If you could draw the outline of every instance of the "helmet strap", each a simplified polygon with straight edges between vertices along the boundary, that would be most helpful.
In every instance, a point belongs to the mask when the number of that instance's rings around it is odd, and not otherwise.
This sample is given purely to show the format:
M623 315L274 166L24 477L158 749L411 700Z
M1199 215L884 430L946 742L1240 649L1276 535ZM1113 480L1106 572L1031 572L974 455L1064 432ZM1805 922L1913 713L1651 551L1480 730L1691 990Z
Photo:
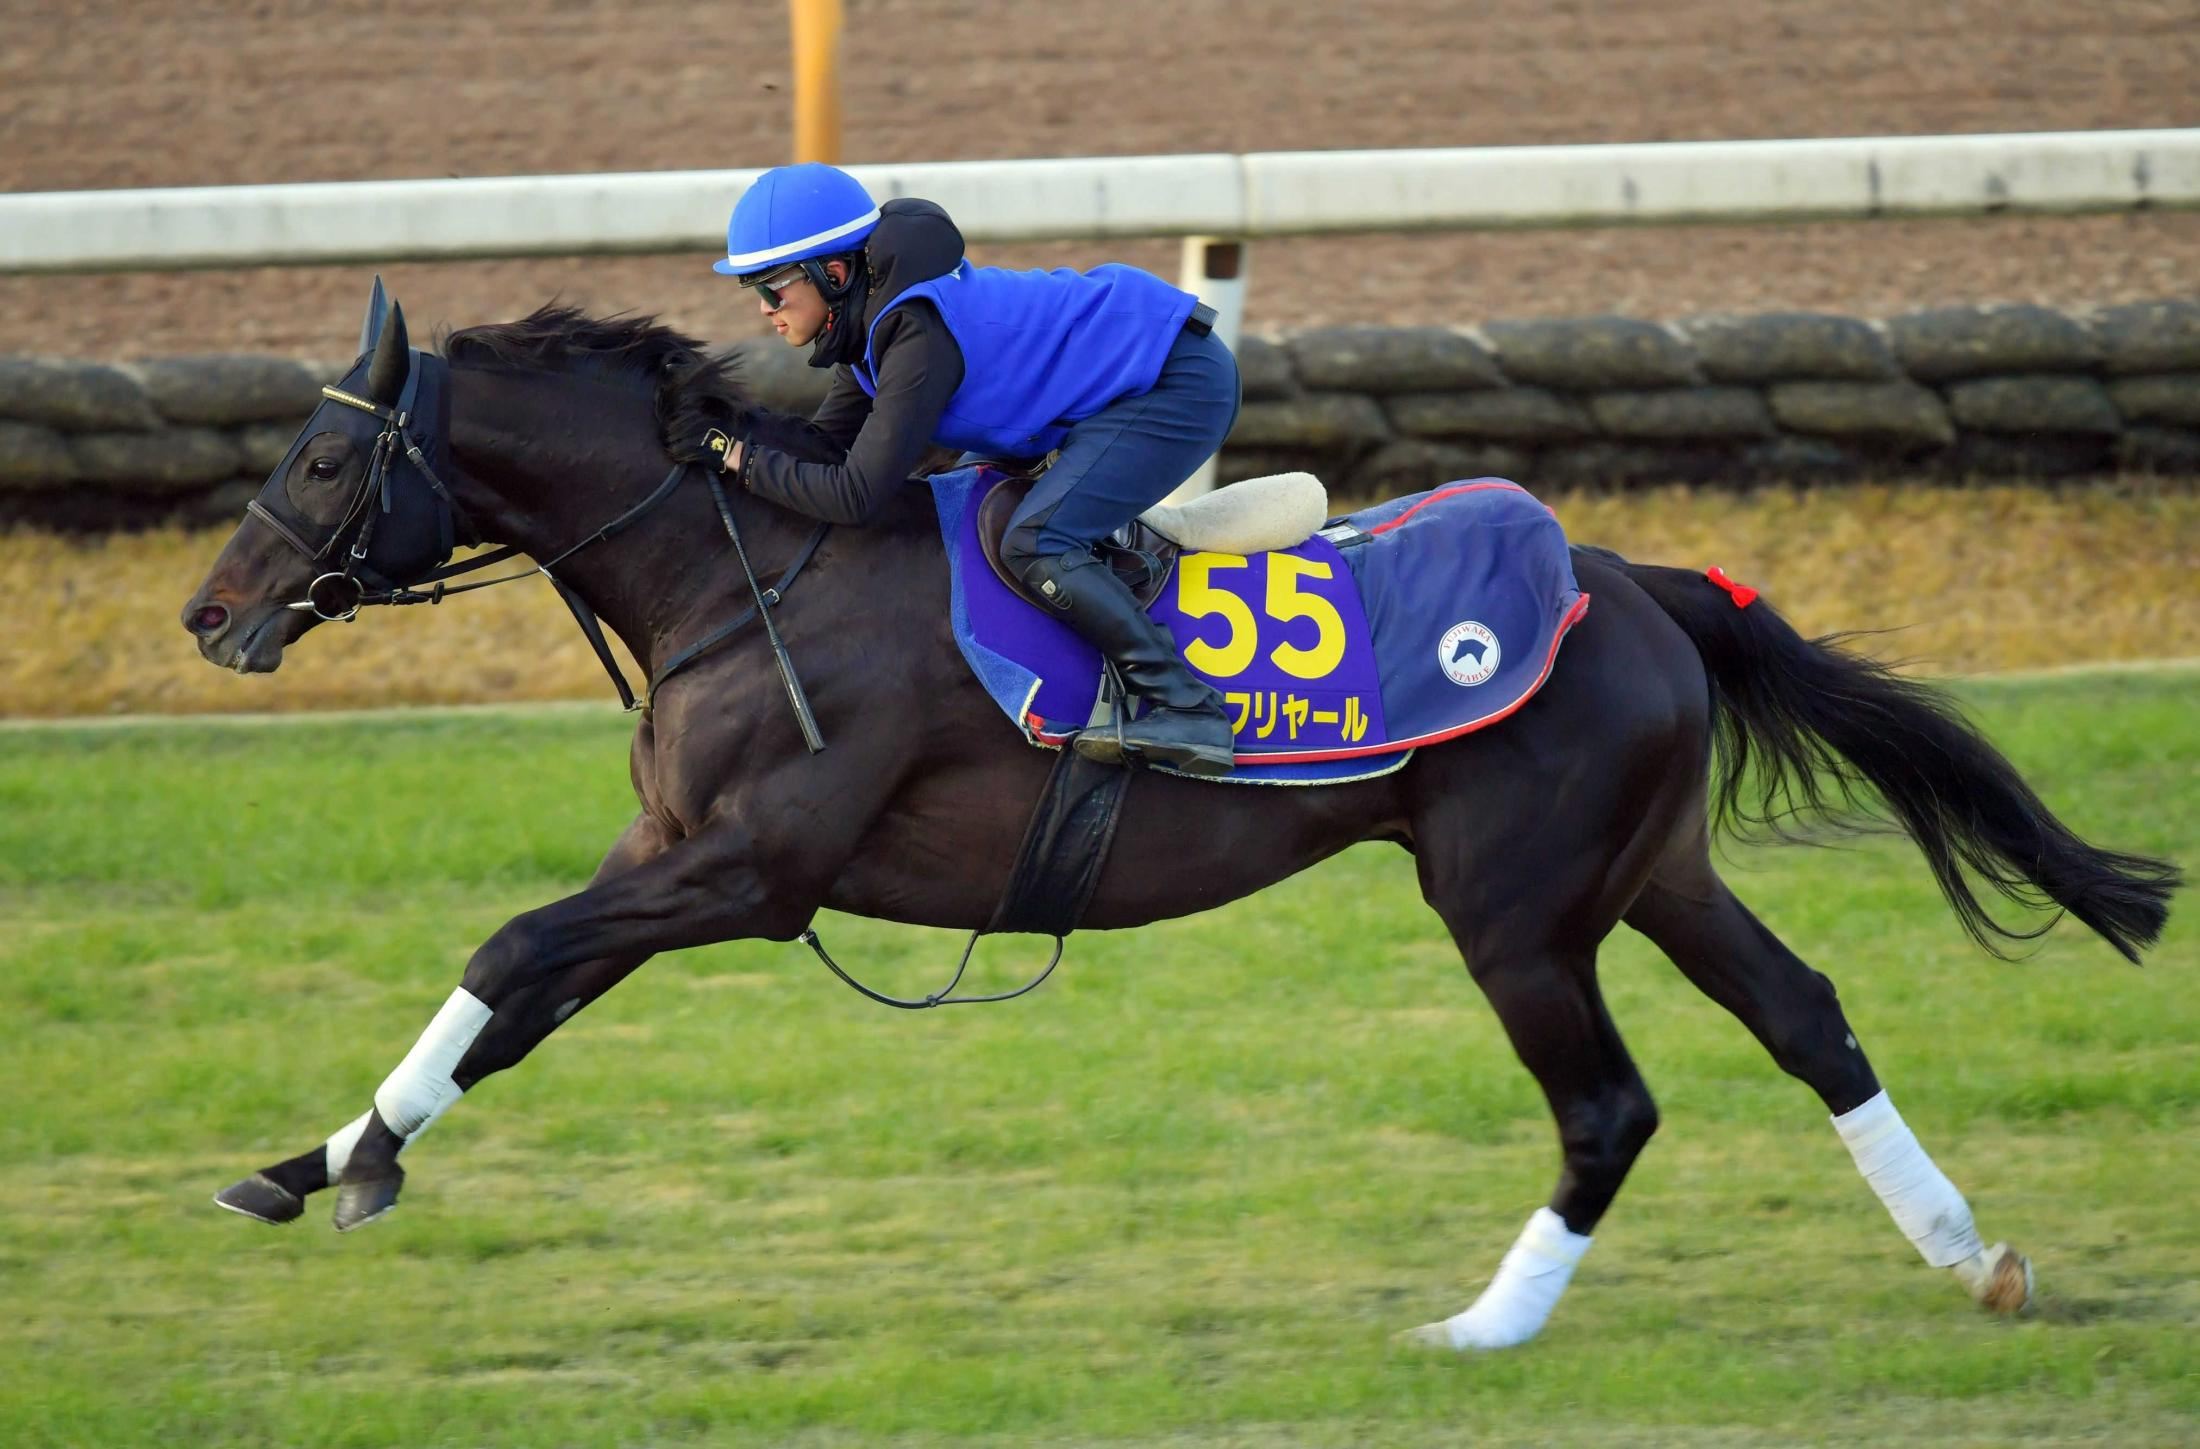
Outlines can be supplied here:
M827 318L813 342L808 365L821 368L857 361L861 355L866 274L861 251L839 257L848 267L847 280L836 284L825 267L826 259L807 259L800 264L827 304Z
M824 264L827 259L807 259L800 263L804 272L828 304L836 303L846 296L855 284L858 268L856 260L852 257L843 259L848 271L847 280L836 283Z

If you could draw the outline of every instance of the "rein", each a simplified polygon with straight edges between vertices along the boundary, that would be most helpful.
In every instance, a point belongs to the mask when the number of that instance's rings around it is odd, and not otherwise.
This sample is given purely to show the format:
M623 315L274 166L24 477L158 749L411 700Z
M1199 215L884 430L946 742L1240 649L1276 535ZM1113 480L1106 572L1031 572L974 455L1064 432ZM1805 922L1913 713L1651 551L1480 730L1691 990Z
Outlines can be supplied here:
M450 587L449 581L514 558L524 550L510 545L458 564L442 564L408 584L371 591L360 578L379 514L389 511L394 461L401 451L435 495L446 556L458 527L478 546L482 537L447 485L436 475L410 429L411 413L402 407L388 407L333 386L322 387L324 398L371 414L383 422L359 488L327 542L314 549L296 529L255 498L246 510L315 564L325 561L348 532L358 528L340 569L323 572L308 584L305 599L284 606L332 622L353 622L362 606L438 605L447 597L539 575L548 578L572 613L629 712L650 710L659 687L673 674L736 633L753 618L760 620L808 752L820 753L826 744L771 612L817 552L831 526L820 522L787 568L767 590L757 578L718 472L705 470L712 497L754 601L736 617L680 649L651 674L639 701L611 652L594 611L552 571L585 548L621 533L672 497L694 464L678 461L652 493L588 535L531 569ZM1007 1001L1037 989L1053 972L1063 956L1066 932L1056 933L1051 958L1035 976L1015 990L979 996L955 996L984 927L972 932L947 986L920 999L897 998L869 988L833 961L813 928L798 937L837 978L871 1001L902 1010Z
M540 575L548 579L572 613L629 712L650 710L658 688L674 673L738 631L751 619L760 616L809 752L821 752L825 743L770 611L811 560L831 527L821 522L771 589L761 588L717 477L709 479L718 511L756 602L739 616L677 652L652 674L638 700L611 652L595 612L552 571L590 545L617 536L675 494L693 464L678 461L650 495L550 559L520 572L448 587L448 581L504 562L524 552L511 545L460 563L441 565L412 584L371 592L355 575L367 555L377 514L372 501L389 493L391 466L400 448L435 494L439 507L478 545L482 537L447 485L434 472L409 428L410 414L330 385L321 388L324 398L370 413L384 422L357 493L332 537L317 550L255 498L246 510L314 563L323 562L355 521L362 520L342 569L322 573L309 582L306 599L285 606L331 622L351 622L363 606L438 605L447 597Z
M427 460L423 450L407 429L412 415L402 407L388 407L335 386L321 388L324 398L371 414L383 422L359 486L330 537L318 549L308 544L294 528L256 498L247 503L247 515L258 519L313 563L322 562L356 524L359 532L347 551L343 569L319 574L308 585L306 599L286 607L311 612L323 620L349 622L363 603L438 602L442 593L439 581L499 562L520 552L507 548L455 568L439 568L422 581L438 581L436 596L394 597L410 592L402 588L371 596L356 575L367 559L377 517L391 508L392 468L400 447L436 496L446 554L458 527L463 527L471 544L481 543L480 533ZM327 605L322 600L324 585L333 593ZM410 379L405 400L412 397Z
M964 975L982 930L972 932L953 976L946 987L921 999L904 999L886 995L865 985L839 966L827 952L814 929L806 929L796 938L809 947L836 977L866 998L887 1006L905 1010L920 1010L949 1005L990 1003L1010 1000L1032 991L1050 976L1063 955L1067 937L1056 935L1052 955L1044 967L1024 985L1014 990L988 995L959 997L952 994Z

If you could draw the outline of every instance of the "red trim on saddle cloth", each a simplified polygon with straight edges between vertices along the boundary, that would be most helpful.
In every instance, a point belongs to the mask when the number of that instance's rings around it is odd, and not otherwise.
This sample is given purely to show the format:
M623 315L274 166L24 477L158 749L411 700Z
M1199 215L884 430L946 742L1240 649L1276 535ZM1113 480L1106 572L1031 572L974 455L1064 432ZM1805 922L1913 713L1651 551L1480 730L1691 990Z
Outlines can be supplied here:
M1243 764L1318 763L1388 754L1448 740L1502 721L1531 700L1547 680L1567 632L1586 614L1592 597L1583 592L1559 626L1536 681L1510 705L1491 714L1448 729L1408 739L1391 740L1370 748L1302 752L1236 753L1235 762ZM1404 523L1420 510L1446 498L1475 491L1502 489L1524 493L1528 490L1507 480L1492 479L1446 487L1434 492L1392 520L1367 531L1370 536L1383 533ZM1026 712L1025 722L1033 739L1042 745L1064 745L1078 732L1050 733L1037 713ZM1743 590L1753 600L1755 591ZM1555 517L1555 511L1542 504Z
M1396 518L1366 531L1371 536L1380 534L1401 525L1422 509L1451 496L1488 489L1504 489L1525 493L1526 489L1509 481L1493 479L1448 487L1438 490L1414 505ZM1545 504L1547 513L1553 511Z
M1707 578L1715 585L1729 594L1737 608L1745 608L1759 596L1758 591L1735 582L1719 566L1713 566L1706 571Z
M1250 764L1315 763L1391 753L1445 741L1495 724L1510 716L1533 698L1547 680L1565 635L1587 612L1592 597L1583 592L1556 631L1541 670L1534 682L1509 706L1482 717L1454 727L1409 738L1391 740L1376 748L1348 749L1299 753L1237 754L1237 762ZM1512 485L1474 485L1479 486L1516 486Z

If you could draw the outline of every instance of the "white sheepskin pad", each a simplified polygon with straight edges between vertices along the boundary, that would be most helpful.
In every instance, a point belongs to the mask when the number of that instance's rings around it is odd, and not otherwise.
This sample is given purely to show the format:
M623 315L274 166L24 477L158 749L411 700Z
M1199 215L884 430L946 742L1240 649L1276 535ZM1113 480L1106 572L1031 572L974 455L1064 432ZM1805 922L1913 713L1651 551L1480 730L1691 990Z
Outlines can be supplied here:
M1140 516L1145 525L1188 550L1246 554L1292 547L1303 542L1321 527L1327 516L1327 490L1318 478L1306 472L1291 472L1250 479L1222 487L1182 505L1158 505Z

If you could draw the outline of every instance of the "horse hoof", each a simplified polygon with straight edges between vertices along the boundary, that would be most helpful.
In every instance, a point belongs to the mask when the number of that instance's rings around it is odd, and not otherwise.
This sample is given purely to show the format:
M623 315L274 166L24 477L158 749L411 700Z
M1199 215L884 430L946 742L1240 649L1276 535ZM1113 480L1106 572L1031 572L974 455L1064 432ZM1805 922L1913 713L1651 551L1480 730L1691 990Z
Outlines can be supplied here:
M386 1214L396 1206L404 1175L399 1171L394 1175L354 1181L348 1178L339 1183L332 1222L338 1232L350 1232Z
M2033 1300L2034 1276L2029 1259L2003 1244L1997 1244L1987 1252L1989 1270L1986 1282L1977 1300L1990 1311L2003 1315L2015 1315L2029 1308Z
M302 1215L305 1204L301 1198L285 1189L263 1173L257 1173L216 1193L212 1200L217 1207L272 1225L287 1224Z
M1400 1346L1423 1350L1440 1350L1446 1352L1457 1352L1456 1346L1451 1341L1447 1325L1442 1322L1432 1322L1392 1335L1392 1342Z
M1998 1243L1954 1267L1957 1277L1980 1305L1997 1314L2011 1315L2023 1312L2031 1305L2034 1285L2030 1261L2004 1243Z

